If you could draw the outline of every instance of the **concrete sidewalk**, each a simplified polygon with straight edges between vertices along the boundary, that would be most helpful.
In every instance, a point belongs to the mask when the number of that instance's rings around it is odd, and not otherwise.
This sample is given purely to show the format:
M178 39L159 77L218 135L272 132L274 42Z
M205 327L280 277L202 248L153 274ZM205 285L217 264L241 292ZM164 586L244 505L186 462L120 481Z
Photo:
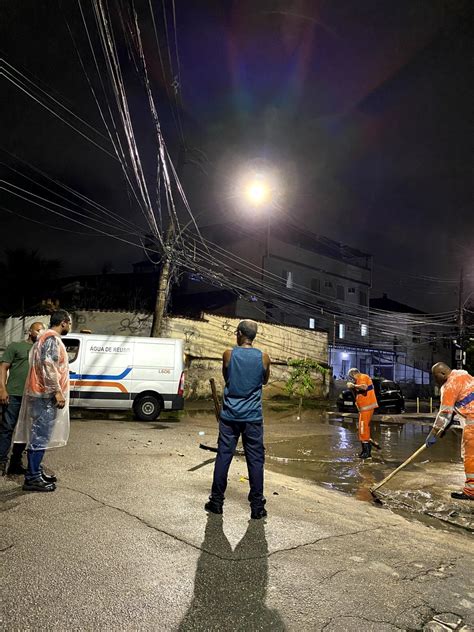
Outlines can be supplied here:
M51 494L22 494L19 480L1 479L0 490L4 505L1 520L3 630L359 630L370 631L455 629L433 621L438 614L465 630L474 628L474 585L472 536L433 529L336 492L268 471L266 479L268 521L249 521L245 461L236 459L231 471L224 518L206 515L202 508L208 494L212 472L212 454L199 450L197 431L210 424L195 417L172 423L166 419L152 424L112 421L74 421L69 445L48 455L47 463L59 476L58 490Z

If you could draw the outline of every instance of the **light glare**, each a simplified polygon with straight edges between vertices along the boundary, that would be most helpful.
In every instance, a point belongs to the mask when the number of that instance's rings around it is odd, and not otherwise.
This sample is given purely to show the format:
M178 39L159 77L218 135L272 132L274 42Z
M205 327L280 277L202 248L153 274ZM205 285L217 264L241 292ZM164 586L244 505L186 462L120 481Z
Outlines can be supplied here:
M250 183L247 187L246 191L247 197L252 204L258 205L262 204L268 199L269 195L269 190L267 186L262 182L255 181Z

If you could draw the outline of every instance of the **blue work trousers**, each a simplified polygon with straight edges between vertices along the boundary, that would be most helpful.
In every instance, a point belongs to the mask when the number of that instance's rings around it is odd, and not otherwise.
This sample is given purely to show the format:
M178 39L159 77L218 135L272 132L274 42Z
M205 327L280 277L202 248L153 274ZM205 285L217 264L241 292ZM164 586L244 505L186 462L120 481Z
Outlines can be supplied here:
M2 418L0 422L0 462L6 462L8 457L12 441L13 434L18 420L22 400L21 396L10 395L8 404L2 407ZM12 450L11 461L16 462L20 461L22 452L25 448L25 444L14 444Z
M228 422L221 419L219 425L218 451L214 471L211 498L216 504L223 504L227 485L229 468L240 436L242 436L242 441L247 463L250 487L248 499L252 508L258 510L263 508L266 501L263 494L264 478L264 462L263 423L247 422Z
M31 401L33 422L30 433L30 438L27 451L28 461L28 466L25 481L31 482L41 478L41 464L45 451L53 432L57 413L54 398L32 398Z

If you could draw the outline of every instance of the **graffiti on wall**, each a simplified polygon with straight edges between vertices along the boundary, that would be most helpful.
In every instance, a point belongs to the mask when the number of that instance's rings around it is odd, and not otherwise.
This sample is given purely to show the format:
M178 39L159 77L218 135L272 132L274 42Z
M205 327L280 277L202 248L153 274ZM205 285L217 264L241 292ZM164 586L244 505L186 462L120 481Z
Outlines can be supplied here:
M151 326L151 316L140 316L139 314L135 314L131 317L127 317L123 318L120 322L120 326L118 331L125 333L129 335L143 335L143 331L149 334L149 329Z

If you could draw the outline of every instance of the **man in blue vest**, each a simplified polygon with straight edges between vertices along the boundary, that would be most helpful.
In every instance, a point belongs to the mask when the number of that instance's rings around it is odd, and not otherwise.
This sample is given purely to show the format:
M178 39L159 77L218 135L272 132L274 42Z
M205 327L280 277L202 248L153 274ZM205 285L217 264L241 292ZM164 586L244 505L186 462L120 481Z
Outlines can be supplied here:
M262 405L262 388L268 381L270 373L270 357L252 346L258 330L257 322L250 320L242 320L236 330L237 346L224 352L223 357L223 372L225 387L219 425L218 449L214 472L211 494L205 506L206 511L222 515L229 468L240 436L241 436L247 463L250 487L249 499L252 519L261 519L267 515L265 508L266 501L263 494L264 472L263 418Z

